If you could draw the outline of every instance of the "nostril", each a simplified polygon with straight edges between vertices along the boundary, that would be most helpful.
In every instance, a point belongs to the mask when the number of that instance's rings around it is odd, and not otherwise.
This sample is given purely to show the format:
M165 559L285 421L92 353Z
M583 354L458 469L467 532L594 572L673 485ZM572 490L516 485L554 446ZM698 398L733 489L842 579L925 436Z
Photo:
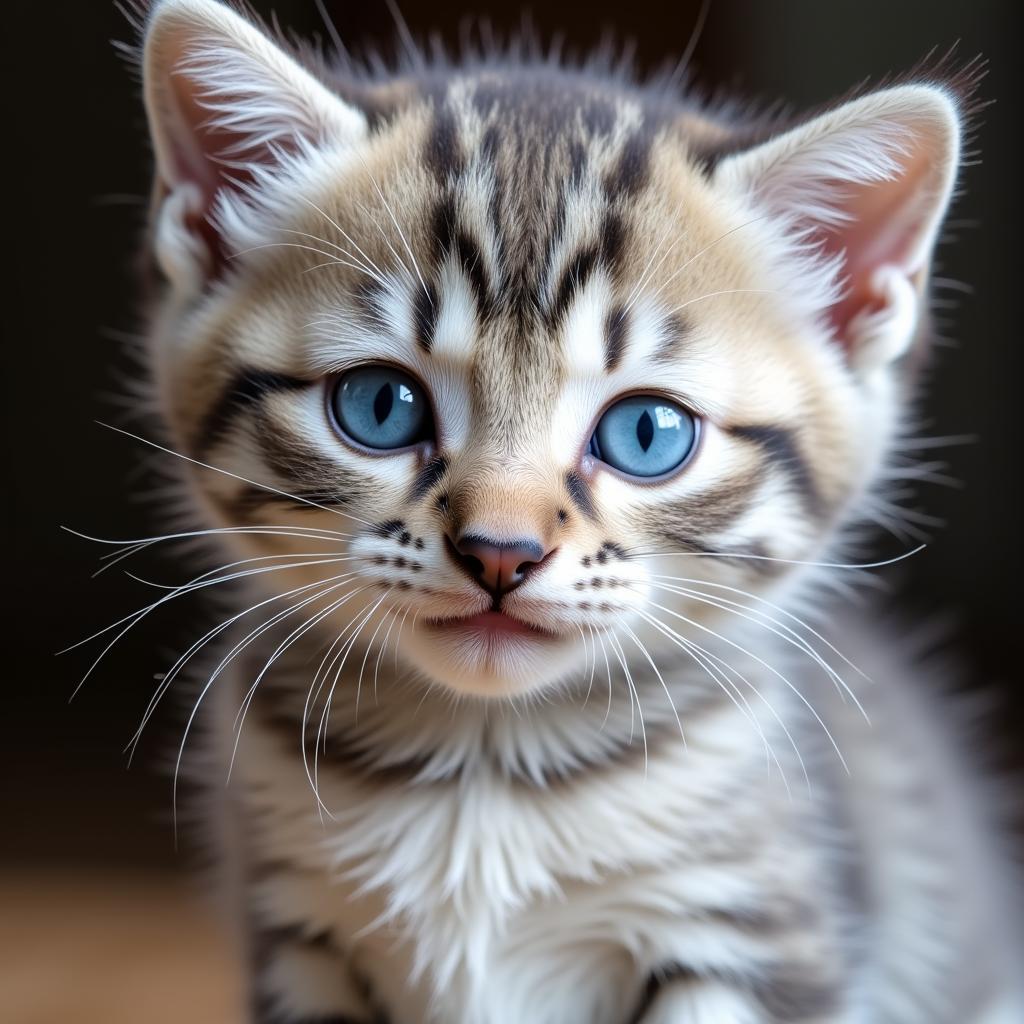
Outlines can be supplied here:
M493 595L498 596L519 586L533 570L545 561L550 552L546 552L540 542L532 538L509 541L497 541L481 535L465 534L454 539L446 537L446 547L456 565Z

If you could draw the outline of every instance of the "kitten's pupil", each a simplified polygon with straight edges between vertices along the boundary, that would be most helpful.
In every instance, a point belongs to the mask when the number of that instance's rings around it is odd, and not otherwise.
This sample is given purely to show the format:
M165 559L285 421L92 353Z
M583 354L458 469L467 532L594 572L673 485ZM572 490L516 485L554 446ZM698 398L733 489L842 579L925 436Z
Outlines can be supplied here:
M647 452L654 438L654 425L650 414L645 410L638 419L636 427L636 433L638 441L643 451Z
M392 386L386 383L380 387L375 397L373 405L374 414L378 425L382 424L389 418L394 402L394 398Z

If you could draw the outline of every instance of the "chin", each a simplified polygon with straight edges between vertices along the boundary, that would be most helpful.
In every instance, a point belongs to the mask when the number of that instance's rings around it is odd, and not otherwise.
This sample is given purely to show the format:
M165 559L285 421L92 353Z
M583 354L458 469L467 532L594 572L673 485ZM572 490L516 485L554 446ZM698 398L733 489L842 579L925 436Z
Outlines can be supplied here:
M513 632L468 627L458 622L440 622L419 623L404 645L407 661L432 681L458 695L485 698L507 698L537 693L564 680L579 664L579 638L549 633L534 629Z

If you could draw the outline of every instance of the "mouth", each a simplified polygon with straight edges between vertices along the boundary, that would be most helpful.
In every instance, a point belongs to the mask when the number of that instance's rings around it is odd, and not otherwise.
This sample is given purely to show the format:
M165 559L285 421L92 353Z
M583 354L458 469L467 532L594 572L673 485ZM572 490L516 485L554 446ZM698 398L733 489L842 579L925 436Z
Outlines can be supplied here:
M541 640L557 640L557 634L539 627L501 611L490 610L464 617L425 620L431 629L447 632L457 632L483 639L510 639L517 638Z

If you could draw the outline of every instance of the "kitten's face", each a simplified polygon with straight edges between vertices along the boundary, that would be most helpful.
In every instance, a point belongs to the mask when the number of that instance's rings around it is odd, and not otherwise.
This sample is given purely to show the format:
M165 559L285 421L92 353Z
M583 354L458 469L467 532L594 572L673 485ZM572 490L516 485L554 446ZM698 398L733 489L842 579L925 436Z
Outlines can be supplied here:
M653 649L728 627L735 587L758 595L785 584L797 561L815 559L878 471L896 416L891 360L909 344L924 266L907 266L895 285L871 263L839 302L828 286L839 270L855 273L848 240L827 247L848 255L831 268L806 246L821 237L753 191L753 175L768 179L775 166L764 146L709 167L705 148L715 129L692 115L655 116L611 87L540 75L457 80L430 101L409 99L402 112L372 131L293 146L282 166L249 168L249 193L208 186L219 226L205 227L201 192L170 182L157 234L157 255L176 284L159 320L157 368L163 407L181 452L226 472L195 471L192 480L216 526L252 528L231 542L281 568L253 578L278 595L295 589L295 627L323 612L310 628L380 646L394 633L404 663L457 692L494 696L532 692L582 674L595 657L636 659L638 640ZM952 170L928 178L933 203L907 223L919 233L933 232Z

